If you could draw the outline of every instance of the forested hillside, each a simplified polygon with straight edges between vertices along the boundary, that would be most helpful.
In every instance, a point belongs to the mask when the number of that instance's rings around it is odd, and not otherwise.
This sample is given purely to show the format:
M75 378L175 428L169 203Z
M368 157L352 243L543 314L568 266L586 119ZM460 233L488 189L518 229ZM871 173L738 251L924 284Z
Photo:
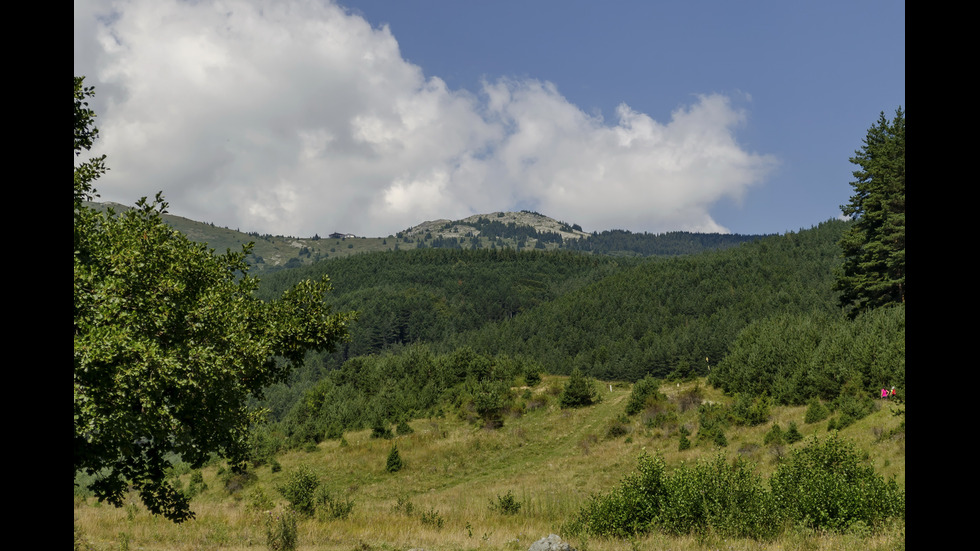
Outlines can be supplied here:
M274 419L282 419L304 393L352 358L388 351L394 360L359 360L360 369L401 366L397 357L406 345L428 343L430 347L408 368L399 367L394 374L365 377L379 384L367 393L386 392L413 396L399 412L383 409L399 415L432 407L448 385L427 392L424 405L416 399L431 371L428 365L441 365L433 355L450 355L467 348L492 365L508 365L496 372L504 379L519 371L507 362L526 362L547 373L566 374L576 369L596 378L633 381L648 375L656 376L705 374L722 360L741 330L754 321L778 314L818 313L829 317L840 316L833 284L833 269L839 262L837 242L847 223L831 220L809 230L771 237L725 250L669 259L620 259L555 251L476 250L420 250L358 255L273 274L263 279L261 295L273 296L302 279L329 274L335 286L328 300L336 311L357 310L360 317L351 330L352 341L333 354L310 356L289 385L277 385L265 394ZM454 371L466 373L472 368L455 366ZM342 400L341 392L331 402Z
M633 381L649 374L662 377L675 371L704 374L727 353L730 343L749 322L778 313L822 312L830 314L838 311L833 284L833 269L839 264L837 242L847 223L832 220L809 230L764 239L723 251L672 259L652 260L622 270L590 286L575 290L518 318L487 326L476 332L452 337L451 346L467 344L483 352L530 356L538 360L549 373L568 373L577 368L594 377Z
M329 274L335 289L326 298L335 311L358 311L359 317L350 329L351 341L332 354L309 356L305 365L294 373L291 386L278 385L267 392L267 405L276 417L288 411L301 393L351 358L399 348L414 343L442 343L459 334L472 332L489 323L499 322L519 316L574 290L598 281L639 261L555 251L475 250L451 250L425 249L358 255L271 274L263 278L259 295L264 298L274 296L299 281Z

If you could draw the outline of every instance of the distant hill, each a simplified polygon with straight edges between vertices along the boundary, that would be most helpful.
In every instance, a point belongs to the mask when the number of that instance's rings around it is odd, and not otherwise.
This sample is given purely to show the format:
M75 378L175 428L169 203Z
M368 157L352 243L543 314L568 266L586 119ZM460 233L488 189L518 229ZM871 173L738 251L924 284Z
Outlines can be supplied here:
M321 260L345 257L360 253L428 248L477 250L481 249L552 250L569 250L583 253L613 256L673 256L695 254L703 251L723 249L763 237L756 235L722 234L704 234L678 231L660 234L638 233L616 229L590 233L583 231L581 226L560 221L532 211L498 212L474 215L460 220L441 219L423 222L388 237L355 236L340 229L328 236L301 237L265 234L232 229L169 214L164 215L165 222L195 241L205 243L220 253L228 249L236 251L249 242L254 242L252 253L247 259L255 275L309 265ZM118 212L131 208L117 203L94 203L97 208L112 208Z

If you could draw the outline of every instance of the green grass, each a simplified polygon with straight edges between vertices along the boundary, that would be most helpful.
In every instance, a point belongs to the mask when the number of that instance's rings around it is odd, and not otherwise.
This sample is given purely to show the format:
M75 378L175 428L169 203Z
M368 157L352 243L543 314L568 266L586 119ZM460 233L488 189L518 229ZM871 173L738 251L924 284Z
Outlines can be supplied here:
M482 430L454 416L411 421L414 433L390 441L371 439L369 430L346 434L347 447L334 440L320 444L314 452L294 451L278 457L283 469L275 474L267 466L257 469L258 480L233 497L225 492L215 466L203 469L208 489L191 502L198 518L179 526L150 515L137 502L120 509L75 497L75 525L94 549L217 549L265 549L265 507L285 501L275 488L300 464L313 468L330 494L355 500L353 513L343 521L323 515L299 521L299 549L525 549L535 540L556 532L578 549L711 549L904 549L904 522L883 534L824 534L789 528L773 543L725 539L708 534L697 537L671 537L656 533L631 541L569 535L569 524L592 493L610 491L625 474L635 469L640 453L662 454L669 466L714 456L720 448L705 444L679 453L677 426L645 428L639 415L630 419L629 434L612 439L605 437L610 421L622 415L630 390L629 385L603 385L599 405L562 411L551 396L547 405L520 417L507 417L501 430ZM879 472L905 486L904 434L888 436L905 418L891 414L897 405L889 403L841 433L857 445ZM763 437L774 421L785 427L796 420L803 435L826 434L826 423L802 424L805 407L776 408L768 424L727 430L728 447L719 450L729 458L741 456L754 462L759 473L767 477L794 446L763 446ZM489 506L510 491L521 504L518 514L504 515ZM386 473L386 459L394 442L405 466L397 473ZM680 414L677 423L689 426L696 437L697 411L692 409ZM666 385L660 390L673 397L693 384ZM704 399L724 403L729 399L707 386ZM559 378L548 377L535 389L539 394ZM186 488L190 474L181 477Z

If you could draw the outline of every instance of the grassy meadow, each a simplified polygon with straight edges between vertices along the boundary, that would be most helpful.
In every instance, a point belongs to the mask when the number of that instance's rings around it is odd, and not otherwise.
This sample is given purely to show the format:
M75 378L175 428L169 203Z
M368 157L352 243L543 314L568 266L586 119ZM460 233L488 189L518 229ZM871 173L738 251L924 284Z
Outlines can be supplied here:
M481 428L457 412L409 422L414 432L388 440L371 438L371 430L345 433L343 440L330 440L316 446L279 455L279 472L266 465L253 469L254 479L244 481L229 477L220 462L202 469L204 488L191 502L197 518L179 525L149 514L134 494L121 509L99 502L76 489L74 512L76 536L83 548L104 550L129 549L153 550L266 549L269 511L286 503L277 488L300 466L310 467L333 497L354 502L347 518L332 518L321 509L312 517L300 519L298 527L299 550L466 549L522 549L553 532L581 550L646 549L904 549L905 527L901 521L876 534L865 528L839 534L789 527L776 540L767 542L724 538L710 532L696 536L671 536L657 533L626 539L595 537L575 528L574 519L592 494L612 490L627 473L635 470L640 453L661 454L669 466L711 458L720 453L733 460L737 455L754 463L756 471L767 478L780 460L807 441L789 445L764 445L764 438L774 422L785 428L794 420L805 438L827 435L827 421L804 424L805 407L773 407L769 422L753 427L735 427L726 432L727 447L697 441L698 406L682 407L679 396L699 384L705 401L728 403L730 398L699 381L664 384L660 390L678 404L677 422L658 429L645 421L643 412L620 425L631 384L599 383L602 401L596 405L578 409L559 409L556 398L566 378L546 376L541 384L525 393L525 413L506 417L502 428L491 430ZM886 479L892 477L905 489L905 452L903 404L880 402L878 410L841 431ZM386 459L394 445L405 465L399 472L386 472ZM678 426L688 426L694 447L680 452ZM516 513L506 514L499 506L509 493L520 506ZM182 487L190 488L193 472L180 474Z

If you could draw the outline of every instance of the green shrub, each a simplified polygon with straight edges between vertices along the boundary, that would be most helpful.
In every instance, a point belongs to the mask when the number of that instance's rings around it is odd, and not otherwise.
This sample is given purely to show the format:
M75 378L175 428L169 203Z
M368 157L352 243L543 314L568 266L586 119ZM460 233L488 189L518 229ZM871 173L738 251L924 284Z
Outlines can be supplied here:
M415 510L414 506L408 497L397 497L396 505L394 507L395 512L403 512L407 516L412 516Z
M441 516L438 511L433 508L426 511L422 511L420 518L422 524L433 526L438 529L442 528L444 524L444 520Z
M272 499L267 496L261 487L256 487L251 489L246 497L245 508L250 511L269 511L274 508L275 504L273 503Z
M659 515L657 524L665 531L677 534L706 533L709 529L723 536L768 539L776 534L779 524L771 498L761 478L752 471L752 465L738 458L730 464L723 455L719 454L712 461L700 461L694 466L683 465L671 473L667 485L668 491L666 503Z
M675 534L703 533L711 529L722 535L741 537L768 538L776 534L779 524L771 498L760 478L752 472L751 465L739 460L729 464L721 454L709 462L700 462L695 466L682 465L668 475L662 458L652 458L644 454L639 461L639 472L625 477L618 488L606 495L594 495L580 512L576 522L589 532L597 535L626 537L656 529Z
M606 432L606 439L613 439L625 436L630 433L630 424L628 419L624 416L618 418L612 419L609 421Z
M509 397L509 390L503 382L486 380L480 382L473 397L473 406L482 423L485 428L498 428L503 426L503 412Z
M668 495L666 468L663 459L642 454L638 462L638 472L627 475L616 489L605 495L593 495L580 512L577 520L588 532L598 535L610 535L624 537L648 531L663 507Z
M574 408L587 406L591 405L597 401L598 395L592 380L584 376L579 369L575 369L571 375L569 381L560 395L559 402L562 408Z
M775 423L772 427L766 434L764 438L764 445L782 445L785 441L782 429L778 423Z
M830 414L829 410L818 398L814 397L808 402L808 406L805 414L804 421L806 424L810 424L822 421L828 418Z
M632 416L644 410L647 406L648 400L656 401L666 398L659 391L660 381L648 375L634 384L628 401L625 409L626 415Z
M836 398L833 403L835 407L840 413L840 419L837 425L838 430L846 427L858 420L862 419L877 409L879 405L877 401L869 396L853 393L855 394L843 394Z
M292 510L287 508L270 512L266 520L266 525L267 545L271 551L292 551L296 549L298 541L298 534L296 514Z
M277 489L296 511L311 517L315 511L317 491L321 481L309 466L303 465L289 473L284 483L278 486Z
M799 430L796 421L791 422L786 432L785 431L784 437L787 443L792 444L801 441L803 437Z
M327 427L325 434L325 438L331 440L339 439L343 437L344 428L340 421L334 419Z
M399 435L406 435L414 433L414 431L411 427L405 420L401 420L396 427L396 433Z
M495 502L492 498L490 501L490 510L505 515L515 515L519 513L522 505L515 497L512 492L509 490L504 496L498 495Z
M526 385L530 387L534 387L541 383L541 377L540 366L534 364L527 369L524 373L524 377Z
M699 427L697 437L698 443L711 442L721 447L727 447L727 439L723 431L729 427L729 422L728 409L723 406L716 404L704 404L699 409Z
M335 497L324 488L320 487L316 500L320 514L332 519L346 519L351 515L354 507L354 500L350 497L343 498Z
M282 434L273 430L268 425L261 425L252 428L249 433L249 459L253 466L257 467L272 461L277 453L285 447L285 439Z
M386 467L386 472L393 473L401 470L404 466L403 462L401 458L397 449L397 446L393 446L387 458Z
M376 418L372 426L371 438L392 439L394 436L390 428L385 420L381 418Z
M759 397L754 397L744 394L737 394L729 412L730 419L733 423L740 426L756 426L767 422L770 414L771 404L771 399L765 396Z
M770 483L775 501L784 516L797 524L814 528L842 531L859 521L872 528L881 526L887 518L905 518L905 494L898 487L894 479L887 482L869 465L862 461L852 445L835 434L822 441L815 437L804 447L794 452L790 460L781 464L771 478Z
M208 489L208 485L204 481L202 472L200 470L196 470L191 473L189 485L187 492L188 497L193 497Z
M679 446L678 447L678 451L683 451L691 448L691 443L687 435L682 433L680 436Z

